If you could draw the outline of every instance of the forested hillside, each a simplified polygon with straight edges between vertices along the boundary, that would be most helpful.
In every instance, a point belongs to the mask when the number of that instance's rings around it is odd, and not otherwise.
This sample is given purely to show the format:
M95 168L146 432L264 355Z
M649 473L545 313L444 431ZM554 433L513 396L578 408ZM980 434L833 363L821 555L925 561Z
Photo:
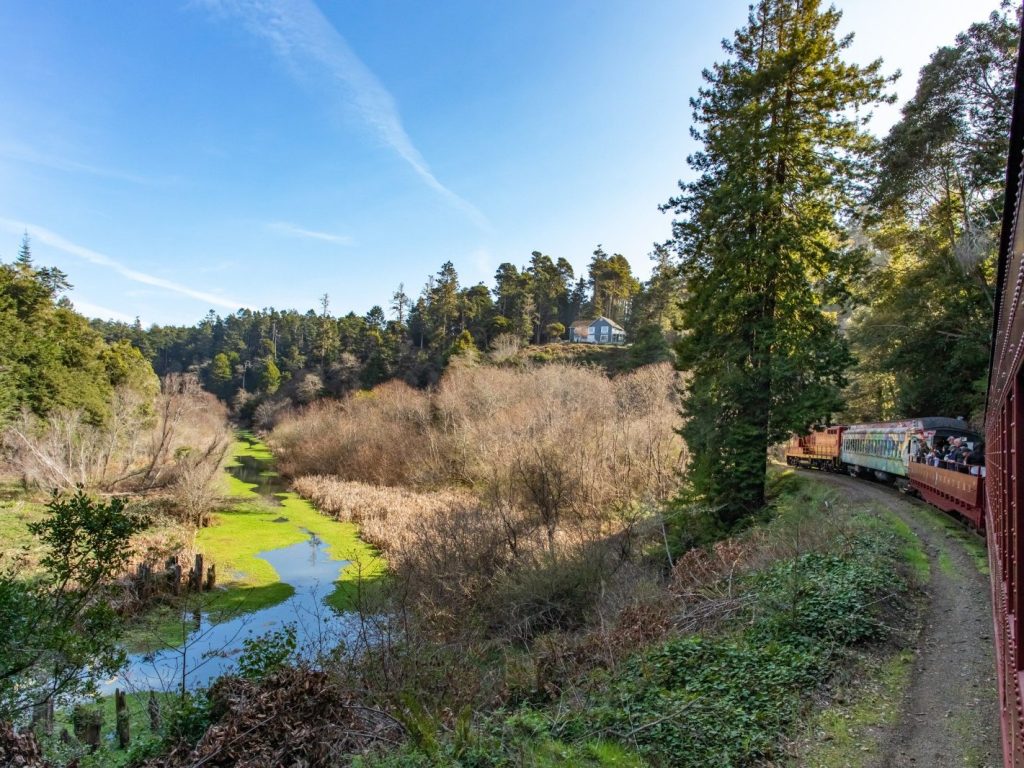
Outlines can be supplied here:
M81 410L91 423L103 423L111 414L111 401L116 388L129 390L144 398L154 398L158 387L152 368L139 349L126 340L106 342L101 334L73 309L65 294L71 287L65 274L56 267L38 267L33 261L29 239L25 236L15 262L0 265L0 420L7 422L20 410L25 409L42 418L59 408Z
M492 289L482 284L463 286L451 261L429 278L419 294L411 294L401 283L386 304L374 306L365 315L337 314L327 294L320 297L318 311L240 309L237 313L221 317L212 312L195 326L143 326L95 320L91 323L108 341L127 341L142 351L158 373L197 371L208 389L241 409L251 397L274 395L284 384L294 402L307 402L321 394L336 395L396 378L418 387L435 383L451 356L549 343L564 339L570 323L603 315L625 326L646 348L644 363L667 358L667 347L673 337L678 277L665 252L656 250L653 277L642 285L633 275L629 262L620 254L607 255L599 246L589 264L587 276L577 278L568 260L534 252L528 265L500 264Z

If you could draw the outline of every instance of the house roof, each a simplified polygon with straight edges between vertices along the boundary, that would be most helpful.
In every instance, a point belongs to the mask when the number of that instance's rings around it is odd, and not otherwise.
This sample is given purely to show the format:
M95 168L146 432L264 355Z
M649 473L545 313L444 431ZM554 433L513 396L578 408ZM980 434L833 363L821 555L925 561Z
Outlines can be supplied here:
M593 321L591 321L591 324L595 323L601 320L603 320L607 323L613 328L624 332L624 328L610 319L602 315L597 318Z

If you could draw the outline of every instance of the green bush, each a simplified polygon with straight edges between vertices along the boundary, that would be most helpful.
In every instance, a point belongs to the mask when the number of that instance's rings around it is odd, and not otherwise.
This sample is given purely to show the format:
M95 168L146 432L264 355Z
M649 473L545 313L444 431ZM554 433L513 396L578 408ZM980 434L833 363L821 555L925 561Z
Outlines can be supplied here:
M810 693L826 682L837 663L835 649L880 638L884 626L874 617L882 596L893 588L891 542L867 534L855 540L844 555L807 554L786 560L747 580L748 600L757 608L747 628L733 634L715 637L691 636L674 639L633 659L617 674L610 691L577 717L570 727L576 737L594 733L635 745L655 765L692 766L748 765L758 760L772 759L780 736L798 719Z

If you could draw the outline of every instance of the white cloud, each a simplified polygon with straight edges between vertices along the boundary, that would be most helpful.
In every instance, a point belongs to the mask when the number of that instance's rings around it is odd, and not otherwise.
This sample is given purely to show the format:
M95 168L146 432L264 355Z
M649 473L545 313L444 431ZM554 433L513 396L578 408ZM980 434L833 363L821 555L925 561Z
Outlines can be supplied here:
M74 298L72 302L77 311L89 317L101 319L114 320L131 323L135 318L119 311L115 310L77 298Z
M352 238L348 236L313 230L303 228L287 222L278 221L269 223L267 227L274 231L293 236L309 239L319 240L339 245L347 246L352 244Z
M151 179L114 169L83 163L66 158L44 153L26 145L13 143L0 143L0 157L67 172L84 173L90 175L138 184L146 185L154 183Z
M390 147L411 166L424 182L469 217L484 230L490 228L487 220L477 208L441 183L435 176L405 130L393 97L359 58L312 0L204 0L208 7L241 18L249 30L270 43L275 53L297 72L307 74L325 74L338 86L341 96L352 106L380 140Z
M46 228L30 223L0 218L0 228L16 233L28 232L31 239L68 254L75 256L95 265L105 267L132 281L186 296L213 306L217 306L234 310L251 305L222 296L191 288L179 283L133 269L106 255L72 242Z

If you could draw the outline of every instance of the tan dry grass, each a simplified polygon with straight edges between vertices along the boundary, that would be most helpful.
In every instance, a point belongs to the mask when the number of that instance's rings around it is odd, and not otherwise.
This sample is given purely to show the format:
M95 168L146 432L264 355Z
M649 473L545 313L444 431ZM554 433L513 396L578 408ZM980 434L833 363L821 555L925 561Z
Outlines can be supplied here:
M519 635L577 614L583 602L565 591L590 591L609 561L613 537L629 537L628 526L644 508L672 494L685 456L677 427L676 375L668 365L651 366L613 380L591 369L552 364L529 370L464 366L449 369L435 392L420 392L394 382L338 402L319 403L283 421L270 437L282 469L295 477L295 489L329 514L360 523L363 537L386 554L400 588L437 626L458 625L462 613L488 605L490 594L503 596L484 621L515 627Z

